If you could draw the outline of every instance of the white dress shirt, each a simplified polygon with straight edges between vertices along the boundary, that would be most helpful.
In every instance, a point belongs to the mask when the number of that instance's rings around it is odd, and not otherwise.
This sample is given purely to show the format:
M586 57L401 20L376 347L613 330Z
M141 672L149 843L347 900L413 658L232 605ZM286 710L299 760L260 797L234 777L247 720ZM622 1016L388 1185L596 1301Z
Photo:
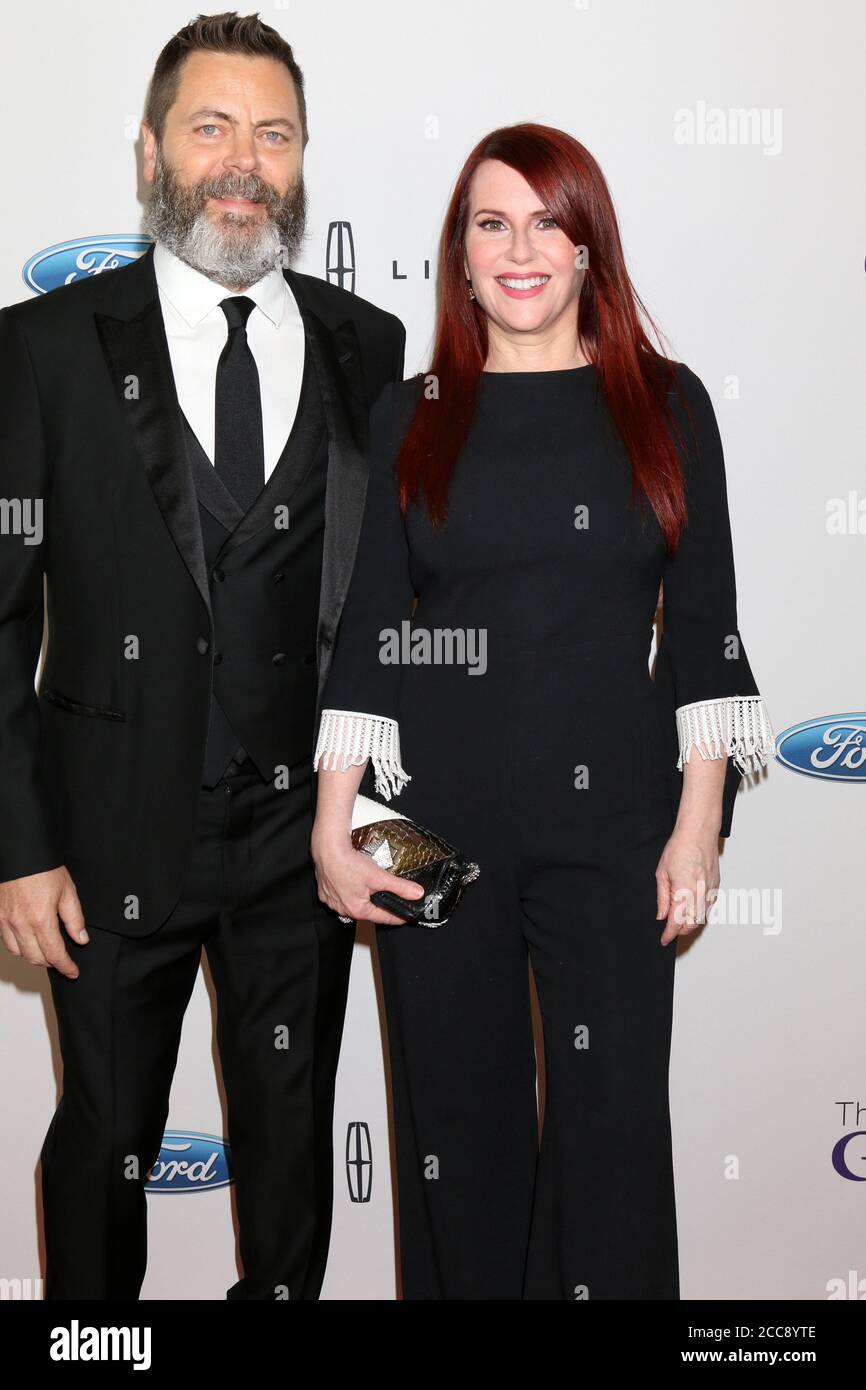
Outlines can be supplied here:
M179 405L210 461L214 461L215 425L215 385L218 360L228 337L228 323L219 302L234 294L191 267L158 242L154 252L154 267ZM280 457L293 424L299 401L305 357L305 334L301 313L281 270L276 267L244 293L256 305L247 322L247 337L258 371L261 391L265 481L269 478Z

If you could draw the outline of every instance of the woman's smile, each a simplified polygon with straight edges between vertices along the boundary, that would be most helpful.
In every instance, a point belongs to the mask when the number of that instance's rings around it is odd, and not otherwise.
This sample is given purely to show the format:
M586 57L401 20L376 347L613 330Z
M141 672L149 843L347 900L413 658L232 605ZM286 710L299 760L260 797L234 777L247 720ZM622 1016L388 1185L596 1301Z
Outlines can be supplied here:
M535 275L505 275L493 277L505 294L512 298L519 299L525 299L535 297L541 293L550 279L550 275L543 274Z

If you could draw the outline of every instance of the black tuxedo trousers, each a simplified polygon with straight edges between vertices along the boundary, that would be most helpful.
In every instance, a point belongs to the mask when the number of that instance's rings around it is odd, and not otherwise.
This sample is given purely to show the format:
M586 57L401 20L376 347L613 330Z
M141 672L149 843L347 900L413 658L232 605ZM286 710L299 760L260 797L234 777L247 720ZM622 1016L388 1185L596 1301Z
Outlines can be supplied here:
M46 1299L137 1299L146 1272L146 1174L160 1153L183 1020L204 947L217 995L217 1040L227 1106L227 1122L236 1192L242 1277L228 1291L228 1299L317 1299L324 1277L331 1225L333 1095L355 931L320 904L308 853L311 818L311 773L309 761L290 769L289 788L279 790L249 766L231 763L218 785L200 790L194 845L179 902L166 923L150 937L126 937L91 927L88 946L64 939L81 972L77 981L49 972L64 1058L64 1092L44 1142L42 1164L47 1260Z

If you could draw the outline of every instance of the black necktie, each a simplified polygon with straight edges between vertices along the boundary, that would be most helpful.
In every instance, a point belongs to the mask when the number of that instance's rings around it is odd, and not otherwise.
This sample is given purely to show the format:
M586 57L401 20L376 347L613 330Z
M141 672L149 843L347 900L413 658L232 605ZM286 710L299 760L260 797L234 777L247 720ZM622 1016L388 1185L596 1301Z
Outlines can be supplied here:
M216 376L215 409L215 443L214 466L218 476L246 512L264 487L264 452L260 385L257 367L247 340L246 323L255 305L247 296L233 296L220 301L228 324L228 338L219 359Z

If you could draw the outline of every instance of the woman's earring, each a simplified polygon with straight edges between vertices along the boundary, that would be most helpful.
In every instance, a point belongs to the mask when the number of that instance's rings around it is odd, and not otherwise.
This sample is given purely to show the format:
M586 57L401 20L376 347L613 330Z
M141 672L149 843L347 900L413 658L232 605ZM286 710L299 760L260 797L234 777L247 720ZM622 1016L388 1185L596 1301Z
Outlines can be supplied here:
M476 295L473 287L472 286L471 281L468 281L468 289L469 297L472 301L476 299Z

